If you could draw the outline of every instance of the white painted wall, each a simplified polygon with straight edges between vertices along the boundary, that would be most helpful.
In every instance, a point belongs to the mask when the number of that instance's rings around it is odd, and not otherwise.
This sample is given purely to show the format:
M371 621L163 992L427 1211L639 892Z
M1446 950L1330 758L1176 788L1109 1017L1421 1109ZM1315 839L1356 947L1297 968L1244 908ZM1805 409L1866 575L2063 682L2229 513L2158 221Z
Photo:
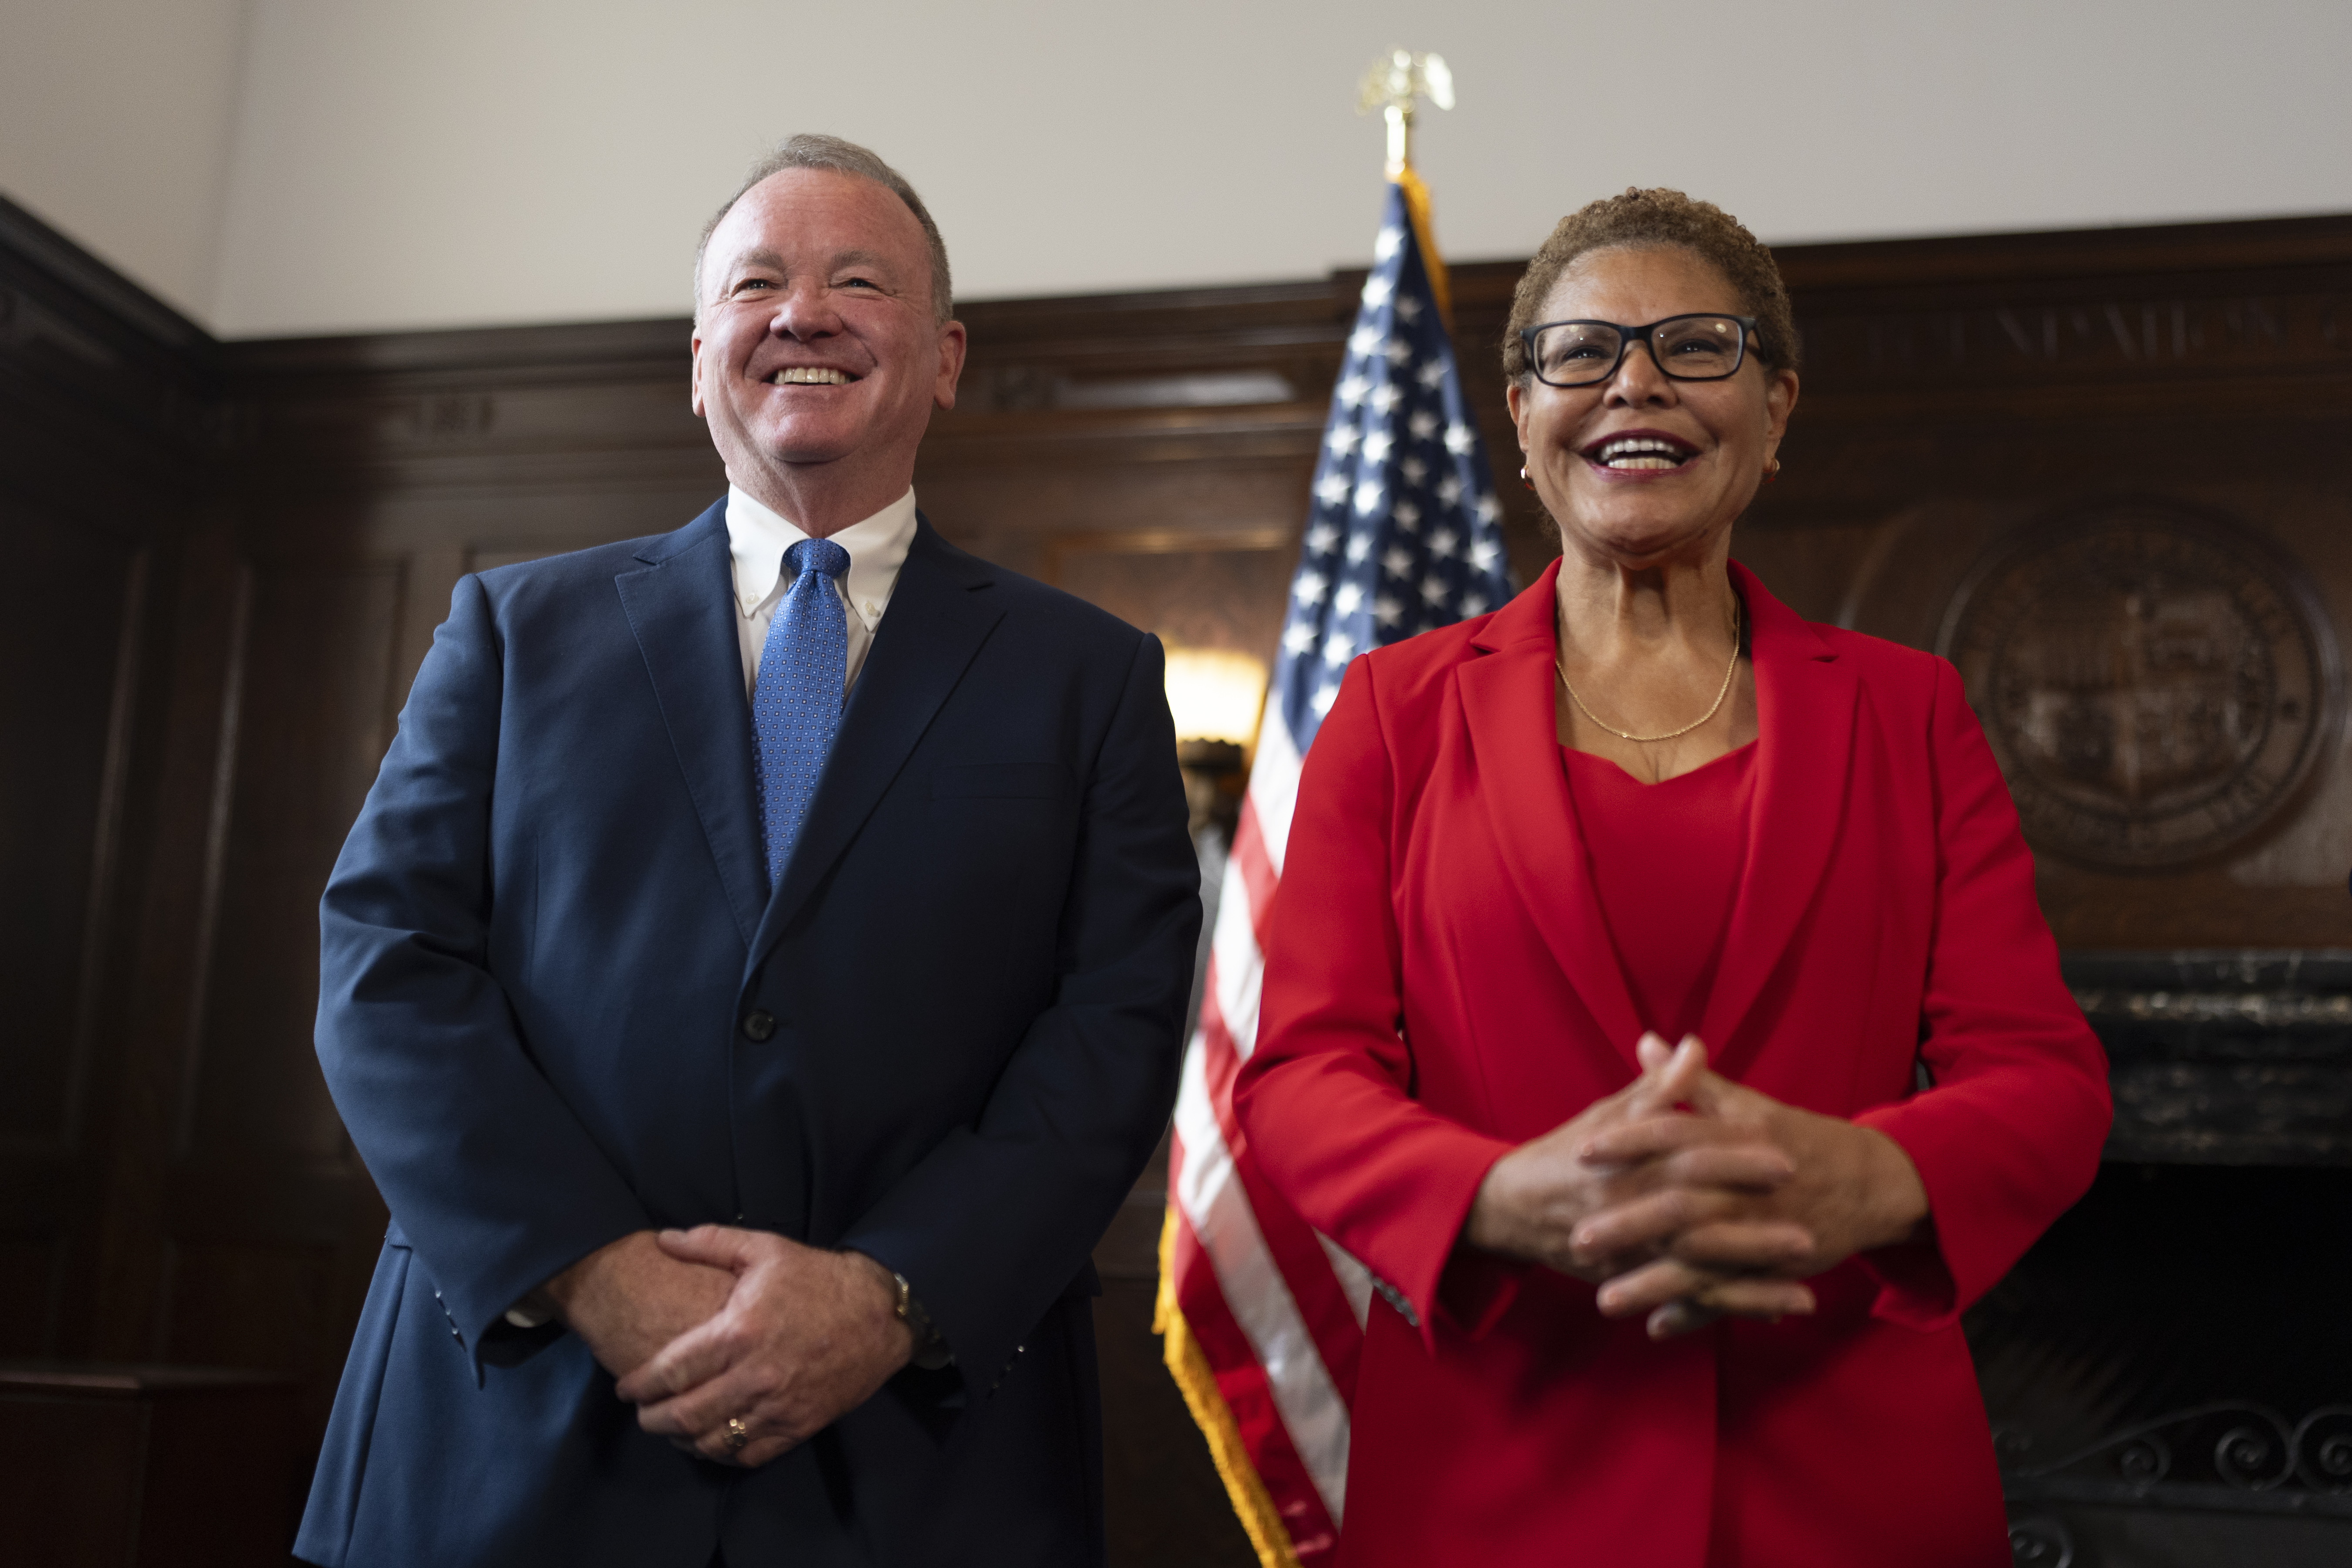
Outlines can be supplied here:
M1727 205L1769 240L1869 237L2352 210L2352 4L2345 0L251 0L206 321L231 336L663 315L688 308L687 261L698 226L760 149L794 130L824 129L870 143L910 175L943 223L965 298L1306 277L1367 258L1380 195L1381 128L1352 112L1354 84L1373 56L1396 42L1447 55L1463 105L1424 117L1418 158L1436 194L1440 243L1455 258L1526 255L1562 211L1625 184L1674 184ZM0 96L20 77L42 81L40 103L0 107L0 184L178 300L201 289L205 213L184 199L202 180L140 163L143 137L114 127L117 114L188 129L167 158L198 165L226 68L188 37L235 4L0 0ZM186 18L90 47L95 24L51 25L54 68L17 62L17 14L157 16ZM89 147L20 156L19 140L64 131ZM170 75L179 96L117 90L121 60L140 82Z
M0 0L0 190L200 321L215 318L222 215L247 8L246 0Z

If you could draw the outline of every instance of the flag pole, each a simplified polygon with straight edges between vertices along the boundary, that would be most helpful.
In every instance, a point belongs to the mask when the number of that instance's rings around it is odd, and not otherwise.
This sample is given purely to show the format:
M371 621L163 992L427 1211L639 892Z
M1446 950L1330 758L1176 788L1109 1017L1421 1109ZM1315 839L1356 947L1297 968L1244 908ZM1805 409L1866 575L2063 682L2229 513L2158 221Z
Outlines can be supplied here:
M1428 190L1411 163L1412 142L1417 100L1425 98L1438 109L1451 110L1455 101L1450 68L1441 55L1396 49L1372 65L1360 86L1358 110L1360 115L1381 109L1387 125L1386 177L1403 190L1440 313L1451 333L1453 328L1449 280L1435 245Z
M1490 469L1453 353L1445 276L1430 232L1428 195L1411 163L1412 116L1419 99L1452 108L1452 77L1441 57L1395 50L1374 65L1359 92L1360 113L1381 109L1388 129L1388 193L1369 271L1337 377L1249 782L1214 901L1200 1013L1185 1055L1175 1111L1155 1322L1166 1366L1195 1421L1261 1568L1328 1568L1343 1521L1355 1373L1376 1286L1369 1268L1286 1205L1266 1182L1232 1103L1234 1080L1255 1047L1264 962L1257 922L1276 897L1305 757L1355 655L1496 608L1511 594Z

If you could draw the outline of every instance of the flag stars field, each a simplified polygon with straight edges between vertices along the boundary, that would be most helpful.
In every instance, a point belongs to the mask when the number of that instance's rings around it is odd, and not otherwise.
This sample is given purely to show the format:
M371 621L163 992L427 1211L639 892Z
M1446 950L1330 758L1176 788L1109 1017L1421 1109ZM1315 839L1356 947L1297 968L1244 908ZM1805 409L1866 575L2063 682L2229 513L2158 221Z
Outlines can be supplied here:
M1335 386L1311 492L1312 501L1244 803L1220 892L1200 1020L1185 1060L1171 1164L1168 1269L1161 1285L1171 1365L1198 1418L1234 1433L1299 1568L1326 1568L1345 1501L1349 1417L1341 1390L1356 1363L1373 1283L1363 1267L1247 1179L1251 1152L1226 1143L1233 1076L1255 1047L1262 957L1253 912L1266 910L1279 878L1301 762L1342 689L1346 668L1361 654L1495 607L1510 595L1490 474L1401 184L1394 186Z
M1251 1155L1224 1142L1233 1073L1254 1047L1262 958L1251 911L1266 909L1278 877L1301 762L1359 655L1497 606L1510 595L1490 473L1401 185L1394 186L1338 376L1311 490L1312 501L1241 819L1220 896L1199 1026L1186 1058L1171 1181L1170 1268L1162 1286L1177 1380L1204 1423L1217 1407L1248 1409L1248 1459L1297 1552L1300 1568L1321 1568L1344 1508L1348 1415L1334 1369L1352 1369L1373 1283L1362 1266L1243 1179ZM1184 1334L1196 1360L1177 1367Z

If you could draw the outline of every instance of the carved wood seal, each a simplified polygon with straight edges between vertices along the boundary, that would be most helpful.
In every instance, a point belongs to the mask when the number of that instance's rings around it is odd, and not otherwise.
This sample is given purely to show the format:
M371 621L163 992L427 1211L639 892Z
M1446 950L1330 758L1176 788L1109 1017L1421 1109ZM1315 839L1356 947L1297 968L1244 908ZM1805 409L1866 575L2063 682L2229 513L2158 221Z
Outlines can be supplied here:
M1994 548L1952 598L1937 648L1958 666L2034 846L2104 868L2137 870L2174 866L2211 854L2253 832L2294 795L2335 727L2339 683L2337 653L2326 618L2302 581L2248 532L2179 507L2126 500L2102 504L2013 534Z

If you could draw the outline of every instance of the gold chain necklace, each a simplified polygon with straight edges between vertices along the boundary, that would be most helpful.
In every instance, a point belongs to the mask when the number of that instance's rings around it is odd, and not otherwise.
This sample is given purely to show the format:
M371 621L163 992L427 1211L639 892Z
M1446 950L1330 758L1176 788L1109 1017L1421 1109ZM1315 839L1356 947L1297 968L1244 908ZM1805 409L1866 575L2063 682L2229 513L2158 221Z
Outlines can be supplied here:
M1565 672L1564 664L1556 657L1555 668L1569 697L1581 713L1593 723L1621 739L1638 743L1652 743L1678 738L1702 726L1716 715L1728 693L1736 673L1739 652L1740 611L1735 608L1732 631L1733 653L1721 686L1714 701L1701 718L1680 729L1659 735L1641 736L1615 728L1598 719L1576 693Z

